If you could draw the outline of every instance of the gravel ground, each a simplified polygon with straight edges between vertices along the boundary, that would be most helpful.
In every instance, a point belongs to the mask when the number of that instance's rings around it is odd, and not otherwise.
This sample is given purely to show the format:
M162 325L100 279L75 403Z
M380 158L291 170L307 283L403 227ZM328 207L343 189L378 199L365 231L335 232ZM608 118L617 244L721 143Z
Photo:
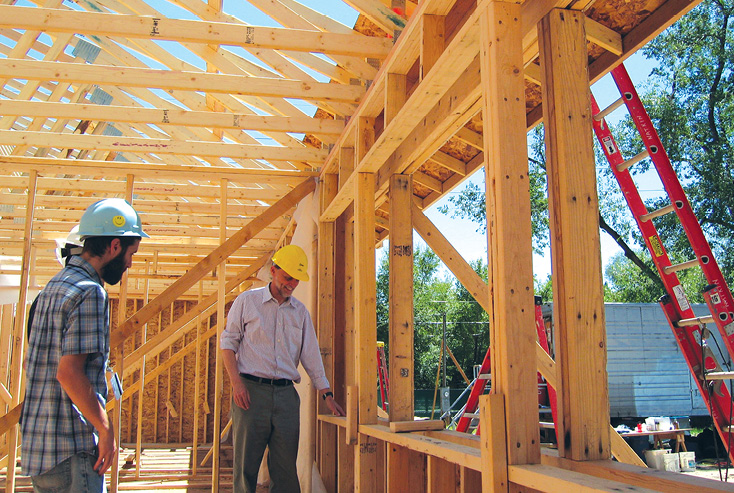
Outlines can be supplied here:
M716 462L712 460L706 460L697 462L696 470L692 472L681 472L684 474L720 481L727 481L727 468L723 466L721 468L717 467ZM734 488L734 467L728 467L728 482L731 483Z

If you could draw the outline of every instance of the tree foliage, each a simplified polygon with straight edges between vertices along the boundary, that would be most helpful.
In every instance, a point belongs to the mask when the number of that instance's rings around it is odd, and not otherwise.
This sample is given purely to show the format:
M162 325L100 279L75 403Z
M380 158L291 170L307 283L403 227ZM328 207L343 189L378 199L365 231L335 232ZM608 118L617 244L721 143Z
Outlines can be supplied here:
M734 234L734 103L734 31L732 27L734 0L706 0L643 48L643 54L659 63L652 73L647 90L640 92L643 101L717 260L727 281L731 286L734 272L734 253L728 246ZM654 221L673 263L684 262L695 257L685 233L675 215L669 214ZM618 143L627 156L642 151L643 145L628 117L615 127ZM692 301L703 301L699 293L705 282L700 271L678 273ZM667 196L646 199L647 210L659 209L669 203ZM633 230L633 239L640 250L645 245L638 231ZM651 163L645 162L636 166L637 174L645 172Z
M643 48L643 55L658 62L649 81L640 94L725 276L731 286L734 274L734 251L728 247L734 234L734 53L732 19L734 0L704 0L701 4ZM664 289L644 247L644 242L629 212L603 155L597 147L598 186L601 228L613 237L625 254L613 258L605 271L607 301L655 301ZM545 169L541 129L536 129L529 137L533 237L535 250L542 250L547 244L547 211ZM682 262L695 257L676 216L671 214L654 221L673 263ZM451 199L455 210L444 208L443 212L475 220L485 231L484 193L477 186ZM615 138L626 156L634 156L644 148L630 117L613 126ZM704 282L699 272L680 274L683 284L690 283L688 293L693 301L700 301L698 293ZM653 196L646 199L647 210L655 210L669 203L667 197ZM644 161L631 169L637 177L649 170L650 162ZM549 293L550 282L536 281L536 288Z
M414 315L415 387L429 389L434 387L441 353L443 313L447 316L447 344L459 362L462 369L471 378L471 369L474 362L474 344L475 338L480 361L488 347L488 330L486 313L473 299L466 289L452 276L443 273L441 260L429 249L415 248L414 253ZM382 255L377 273L377 337L386 343L386 350L389 355L389 255ZM465 385L459 371L449 357L447 376L449 385L456 388ZM471 265L486 281L487 270L485 262L477 261Z

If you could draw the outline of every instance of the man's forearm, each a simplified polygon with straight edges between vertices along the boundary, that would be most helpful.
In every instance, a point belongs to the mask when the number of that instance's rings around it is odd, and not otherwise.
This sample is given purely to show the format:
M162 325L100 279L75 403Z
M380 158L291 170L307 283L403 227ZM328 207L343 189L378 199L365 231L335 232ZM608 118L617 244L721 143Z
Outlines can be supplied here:
M57 373L57 379L63 389L88 422L100 433L110 433L111 429L108 416L104 407L99 401L89 380L83 370L83 365L87 355L73 355L71 356L63 356L60 361Z
M235 380L240 378L239 373L237 366L237 362L235 352L229 349L222 349L221 351L223 363L228 374L231 382Z

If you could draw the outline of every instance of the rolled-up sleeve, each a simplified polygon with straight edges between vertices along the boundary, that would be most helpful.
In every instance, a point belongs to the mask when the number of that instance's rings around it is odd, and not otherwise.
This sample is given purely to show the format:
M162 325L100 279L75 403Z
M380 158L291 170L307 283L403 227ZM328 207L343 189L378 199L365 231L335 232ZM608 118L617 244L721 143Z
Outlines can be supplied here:
M243 336L243 313L245 309L245 297L239 296L233 303L227 316L226 327L221 336L220 343L220 348L223 349L231 350L237 353Z
M312 381L314 387L318 390L322 390L330 387L329 381L326 377L318 343L310 314L305 310L303 326L303 348L300 361Z

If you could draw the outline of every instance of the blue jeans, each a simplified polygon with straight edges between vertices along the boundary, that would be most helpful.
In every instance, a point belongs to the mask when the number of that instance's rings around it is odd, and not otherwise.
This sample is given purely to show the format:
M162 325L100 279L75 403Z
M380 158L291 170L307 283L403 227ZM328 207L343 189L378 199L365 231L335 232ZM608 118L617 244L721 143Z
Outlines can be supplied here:
M80 452L66 459L47 472L31 477L34 493L106 493L105 477L100 475L93 469L97 459L96 454L85 452Z

